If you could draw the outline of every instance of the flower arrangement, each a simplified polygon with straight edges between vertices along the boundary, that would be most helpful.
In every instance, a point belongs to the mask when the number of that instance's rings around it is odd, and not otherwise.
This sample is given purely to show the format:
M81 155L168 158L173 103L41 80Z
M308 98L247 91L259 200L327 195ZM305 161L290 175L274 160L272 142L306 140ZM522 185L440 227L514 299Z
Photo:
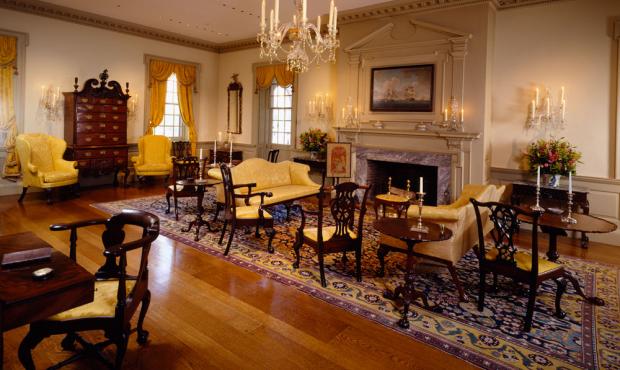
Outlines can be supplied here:
M300 140L302 147L304 151L324 153L326 150L326 145L328 141L328 134L324 132L319 129L310 129L306 132L303 132L300 136Z
M582 154L573 146L563 138L557 139L552 138L548 140L540 139L529 144L524 155L529 171L533 173L537 173L537 167L541 166L541 173L545 174L560 175L568 175L570 172L575 173L577 164Z

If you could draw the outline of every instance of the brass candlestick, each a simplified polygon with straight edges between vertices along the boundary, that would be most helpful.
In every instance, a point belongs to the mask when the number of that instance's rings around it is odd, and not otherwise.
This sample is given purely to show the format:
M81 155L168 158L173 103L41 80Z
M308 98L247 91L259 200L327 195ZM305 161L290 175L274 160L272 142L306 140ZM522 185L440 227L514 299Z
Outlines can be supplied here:
M427 227L423 225L422 214L423 205L424 201L424 197L425 193L421 192L417 192L418 198L418 221L416 226L412 226L409 230L414 231L425 233L429 231L428 227Z
M576 219L572 217L573 194L574 193L570 192L569 191L568 196L568 211L567 216L563 216L562 218L562 222L570 224L576 224L577 220Z
M388 184L387 193L388 195L391 194L391 186L392 178L390 177L388 177Z
M405 196L409 201L412 197L411 198L410 186L410 181L411 180L407 179L406 186L406 191Z

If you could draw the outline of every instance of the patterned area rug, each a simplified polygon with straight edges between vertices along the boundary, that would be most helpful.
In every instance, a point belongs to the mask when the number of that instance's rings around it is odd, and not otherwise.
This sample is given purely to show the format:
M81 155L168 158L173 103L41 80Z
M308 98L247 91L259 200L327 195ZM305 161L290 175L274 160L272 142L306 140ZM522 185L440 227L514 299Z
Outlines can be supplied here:
M464 257L456 267L471 302L460 303L447 269L442 268L418 274L416 280L417 289L425 291L432 302L441 306L441 313L426 310L416 305L411 306L409 329L403 329L395 325L400 316L400 304L383 298L382 294L386 287L392 288L403 281L404 254L392 253L387 256L385 278L377 277L377 234L372 227L373 216L370 212L366 215L362 265L363 282L359 283L354 279L354 256L350 256L345 265L338 254L326 258L327 288L322 288L319 281L318 260L311 249L304 246L299 270L291 268L294 257L292 246L294 239L290 228L299 226L300 216L293 213L290 222L285 221L285 209L278 207L271 211L275 217L277 234L273 242L276 252L270 255L266 250L267 239L261 231L262 238L256 239L253 233L237 232L228 258L223 256L224 247L217 244L219 232L210 233L203 227L199 242L193 242L194 234L180 231L193 218L195 199L180 200L180 220L175 222L173 213L165 215L166 203L163 196L136 199L94 204L95 208L110 213L116 213L123 209L141 209L157 214L161 220L161 234L209 254L229 261L385 326L483 368L572 369L620 369L620 329L619 290L620 268L613 266L564 257L560 260L576 274L587 295L596 295L605 299L606 305L599 308L583 302L569 285L561 304L567 315L563 320L553 316L555 284L551 282L541 286L536 304L533 327L530 333L521 332L527 299L525 288L500 277L498 292L487 294L485 311L479 312L476 307L478 272L476 256L471 252ZM211 218L214 193L207 193L205 199L207 217ZM310 217L310 225L315 219Z

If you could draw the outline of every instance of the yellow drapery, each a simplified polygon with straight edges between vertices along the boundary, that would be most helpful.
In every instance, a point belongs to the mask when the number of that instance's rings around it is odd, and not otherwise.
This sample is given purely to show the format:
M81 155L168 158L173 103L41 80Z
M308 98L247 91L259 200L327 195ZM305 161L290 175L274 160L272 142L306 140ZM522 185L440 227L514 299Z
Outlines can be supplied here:
M293 71L288 71L285 64L280 64L276 65L272 65L260 66L256 68L256 90L268 88L271 86L272 82L275 77L277 84L281 87L286 87L292 85L294 81L295 75Z
M166 85L168 79L173 72L177 77L179 107L182 118L189 131L189 137L192 147L192 153L195 154L196 148L196 138L195 121L193 113L193 94L196 81L196 67L192 65L180 64L161 60L151 59L149 66L149 76L151 92L150 103L150 121L146 134L153 134L153 129L159 125L163 119L165 107Z
M17 41L16 37L0 35L0 131L6 131L6 139L0 146L6 147L7 153L3 170L3 177L16 177L20 175L19 162L15 150L15 139L17 134L14 101L14 88L13 80L16 73Z

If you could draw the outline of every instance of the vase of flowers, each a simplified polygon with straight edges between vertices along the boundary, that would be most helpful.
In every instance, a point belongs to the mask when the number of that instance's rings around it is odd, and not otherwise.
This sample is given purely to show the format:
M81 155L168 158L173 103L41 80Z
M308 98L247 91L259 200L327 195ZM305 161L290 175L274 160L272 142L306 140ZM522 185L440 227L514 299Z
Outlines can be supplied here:
M552 138L548 140L540 139L529 144L524 155L527 168L531 173L536 174L538 168L540 165L542 175L549 175L548 185L552 187L558 187L560 183L560 176L566 176L570 173L576 173L576 167L582 154L573 146L563 138L558 139Z
M304 132L300 135L300 140L302 148L305 151L310 152L311 158L316 159L325 155L327 142L328 142L328 134L319 129L309 129L308 131Z

